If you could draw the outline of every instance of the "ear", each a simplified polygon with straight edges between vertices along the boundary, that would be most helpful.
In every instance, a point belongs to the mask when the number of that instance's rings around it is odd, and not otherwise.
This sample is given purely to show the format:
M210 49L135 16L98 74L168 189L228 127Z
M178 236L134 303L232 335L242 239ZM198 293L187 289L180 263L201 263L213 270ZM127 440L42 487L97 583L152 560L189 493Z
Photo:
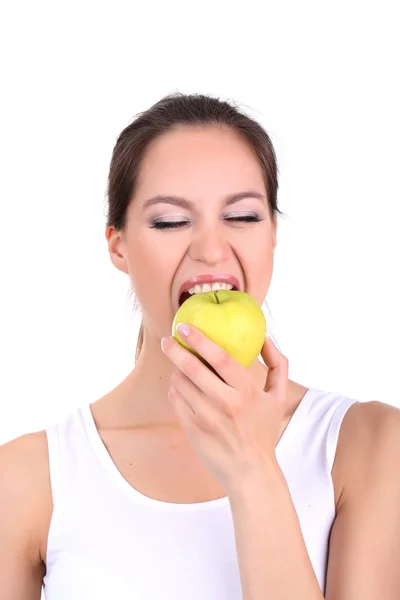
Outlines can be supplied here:
M105 236L108 243L108 249L112 264L119 270L127 274L129 274L128 266L125 257L124 250L124 246L121 231L116 231L114 226L110 226L106 228Z

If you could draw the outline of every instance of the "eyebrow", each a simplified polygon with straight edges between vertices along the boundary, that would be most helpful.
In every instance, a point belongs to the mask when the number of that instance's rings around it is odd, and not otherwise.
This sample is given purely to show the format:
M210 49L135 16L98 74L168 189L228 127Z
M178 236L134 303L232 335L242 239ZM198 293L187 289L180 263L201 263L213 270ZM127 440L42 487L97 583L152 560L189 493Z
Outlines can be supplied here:
M183 197L172 195L158 195L146 200L143 205L143 211L149 207L159 203L172 204L187 209L193 209L194 203ZM267 198L266 195L251 190L238 193L231 194L225 197L224 205L230 205L243 199L251 197L259 199L264 202Z

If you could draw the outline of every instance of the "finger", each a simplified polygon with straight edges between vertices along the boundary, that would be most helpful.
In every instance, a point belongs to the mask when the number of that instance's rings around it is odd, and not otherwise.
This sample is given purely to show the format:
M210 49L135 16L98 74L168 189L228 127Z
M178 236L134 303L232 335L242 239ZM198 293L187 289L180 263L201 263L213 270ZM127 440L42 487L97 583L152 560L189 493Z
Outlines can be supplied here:
M268 372L264 391L274 395L278 398L284 398L287 392L288 384L288 360L276 347L270 338L268 336L264 342L261 352L262 357L265 363L268 368Z
M218 408L217 404L210 397L205 395L188 377L179 371L174 374L171 380L173 382L172 389L178 392L187 403L198 421L204 422L208 422L210 414Z
M223 380L227 384L236 389L240 389L244 384L248 375L247 370L223 349L209 338L197 328L182 323L177 325L177 329L179 336L205 360L216 372Z
M176 339L171 337L163 339L163 350L168 357L184 375L188 377L198 389L211 398L217 399L225 396L229 389L225 383L220 379L197 357L188 350L180 345Z
M168 392L168 398L172 405L182 425L186 428L191 424L195 415L192 408L190 407L185 399L175 387L171 387Z

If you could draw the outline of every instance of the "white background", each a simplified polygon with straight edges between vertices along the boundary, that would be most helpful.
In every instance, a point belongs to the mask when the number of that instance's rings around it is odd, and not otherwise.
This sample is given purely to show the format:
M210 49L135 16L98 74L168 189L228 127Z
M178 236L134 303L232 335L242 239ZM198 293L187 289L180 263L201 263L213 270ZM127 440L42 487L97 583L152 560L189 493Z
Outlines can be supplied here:
M105 195L110 157L117 137L134 116L172 91L211 93L240 103L265 125L275 145L280 167L279 206L289 216L280 219L273 280L267 300L274 319L267 324L290 363L290 377L305 386L340 392L364 401L374 400L400 406L397 381L399 357L399 162L399 24L395 16L396 2L259 2L228 2L93 3L77 2L5 2L1 17L1 237L1 340L0 443L38 429L70 412L75 406L94 401L120 382L133 367L139 316L132 312L128 277L111 266L105 238Z

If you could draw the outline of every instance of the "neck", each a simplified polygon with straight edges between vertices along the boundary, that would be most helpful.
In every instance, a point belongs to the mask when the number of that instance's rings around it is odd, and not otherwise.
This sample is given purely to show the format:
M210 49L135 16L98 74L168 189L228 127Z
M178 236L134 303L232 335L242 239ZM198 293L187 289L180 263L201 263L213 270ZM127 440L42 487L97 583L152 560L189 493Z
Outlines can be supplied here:
M118 386L120 407L130 421L145 426L180 426L180 422L168 398L168 391L170 387L170 377L177 369L176 365L169 360L161 350L160 341L156 336L145 335L143 346L136 365L123 382ZM268 368L257 359L247 370L253 376L260 389L264 388Z

